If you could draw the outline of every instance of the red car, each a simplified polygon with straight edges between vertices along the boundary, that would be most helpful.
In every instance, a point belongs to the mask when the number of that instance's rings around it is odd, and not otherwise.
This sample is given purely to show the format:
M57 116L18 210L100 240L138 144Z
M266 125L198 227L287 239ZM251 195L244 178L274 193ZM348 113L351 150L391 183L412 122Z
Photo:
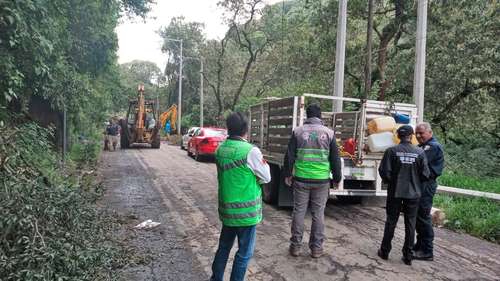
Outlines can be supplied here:
M202 156L214 156L216 150L219 144L225 140L227 136L227 132L225 129L217 128L199 128L194 134L188 143L187 148L187 152L188 156L194 156L196 161L200 161Z

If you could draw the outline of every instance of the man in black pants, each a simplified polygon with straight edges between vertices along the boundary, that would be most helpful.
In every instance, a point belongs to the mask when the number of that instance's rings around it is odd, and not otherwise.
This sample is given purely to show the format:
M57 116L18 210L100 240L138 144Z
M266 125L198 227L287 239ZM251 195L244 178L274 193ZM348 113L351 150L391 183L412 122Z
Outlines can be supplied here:
M391 247L391 242L393 238L396 225L401 211L404 213L405 233L405 239L402 251L403 255L402 261L406 264L411 266L412 256L412 250L414 242L415 228L419 199L421 197L422 181L429 177L429 169L425 155L423 150L411 144L411 137L413 134L413 128L408 125L404 125L397 130L398 138L402 141L399 145L390 148L386 150L379 168L379 173L383 181L388 183L386 210L387 215L384 232L384 236L378 254L383 259L387 260Z
M414 249L415 253L414 258L418 260L424 260L431 261L434 259L433 252L433 247L434 233L432 224L431 211L433 203L433 197L437 188L437 178L442 174L444 163L443 149L439 143L433 136L432 128L429 123L423 122L416 126L416 137L419 143L419 147L423 149L427 158L430 171L430 175L429 180L423 182L422 191L422 195L420 199L417 217L416 227L417 239Z

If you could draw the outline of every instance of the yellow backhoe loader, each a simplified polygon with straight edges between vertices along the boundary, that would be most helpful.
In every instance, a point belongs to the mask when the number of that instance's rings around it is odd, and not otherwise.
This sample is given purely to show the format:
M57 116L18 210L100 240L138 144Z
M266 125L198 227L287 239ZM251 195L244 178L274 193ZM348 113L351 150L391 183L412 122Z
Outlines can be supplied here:
M160 134L161 124L156 112L156 101L152 99L145 99L144 94L144 85L139 85L138 90L138 95L136 100L130 100L127 115L125 118L121 119L119 123L121 127L121 135L120 142L121 148L128 148L134 144L150 144L152 148L160 148Z

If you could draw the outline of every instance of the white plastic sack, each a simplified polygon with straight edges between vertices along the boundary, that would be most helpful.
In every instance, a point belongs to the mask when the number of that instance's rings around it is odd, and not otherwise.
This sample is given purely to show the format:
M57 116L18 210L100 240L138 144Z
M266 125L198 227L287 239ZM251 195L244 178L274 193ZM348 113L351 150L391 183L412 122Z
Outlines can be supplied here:
M134 227L136 229L151 229L155 227L156 227L162 223L156 222L154 222L150 219L147 220L139 224Z

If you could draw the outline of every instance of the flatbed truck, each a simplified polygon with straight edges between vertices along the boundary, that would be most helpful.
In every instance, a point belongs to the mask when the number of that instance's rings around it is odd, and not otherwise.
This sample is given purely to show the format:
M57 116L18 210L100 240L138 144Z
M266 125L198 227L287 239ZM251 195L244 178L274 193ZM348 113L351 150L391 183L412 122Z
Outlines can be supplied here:
M260 148L271 169L272 181L263 186L263 199L266 203L275 204L279 206L293 206L293 198L291 188L285 185L282 169L287 146L293 130L298 126L304 125L306 105L313 102L319 104L324 108L335 100L340 100L345 104L343 112L322 112L322 119L325 126L333 129L339 144L350 138L355 140L356 146L355 155L341 153L343 180L337 185L332 185L329 196L347 199L387 195L387 191L378 173L378 168L384 153L373 153L369 151L367 143L367 125L370 120L395 113L407 115L410 120L410 125L415 126L417 121L417 108L414 104L398 103L312 94L302 94L304 95L268 100L262 103L251 106L248 112L249 122L249 141Z

